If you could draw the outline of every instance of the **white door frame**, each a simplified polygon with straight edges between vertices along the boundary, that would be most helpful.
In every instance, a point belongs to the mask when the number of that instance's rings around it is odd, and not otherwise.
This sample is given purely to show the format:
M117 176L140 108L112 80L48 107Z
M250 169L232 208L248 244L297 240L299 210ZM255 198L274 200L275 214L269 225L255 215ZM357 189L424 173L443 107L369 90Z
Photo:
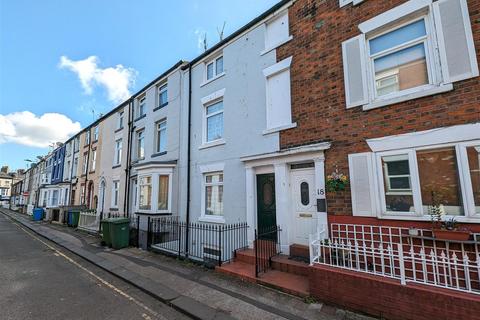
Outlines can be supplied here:
M315 166L315 179L316 197L315 201L325 199L324 150L329 148L331 144L326 143L313 146L298 147L294 150L278 152L267 155L263 155L255 157L246 157L241 159L245 163L246 175L246 205L247 223L250 227L247 234L248 244L252 248L254 239L254 231L256 227L256 180L257 170L261 170L267 166L273 167L275 175L276 211L277 223L282 228L281 237L281 248L283 254L289 254L289 246L294 243L293 240L294 235L291 229L292 203L290 193L290 164L306 162L314 162ZM326 225L328 234L327 217L327 212L317 212L318 220Z

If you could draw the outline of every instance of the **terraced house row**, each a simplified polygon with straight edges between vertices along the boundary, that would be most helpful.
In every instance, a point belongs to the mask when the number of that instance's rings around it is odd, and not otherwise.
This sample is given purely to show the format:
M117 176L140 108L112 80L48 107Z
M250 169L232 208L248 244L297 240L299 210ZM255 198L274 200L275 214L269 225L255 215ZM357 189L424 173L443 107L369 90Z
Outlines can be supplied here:
M141 246L185 255L204 261L219 261L218 270L262 283L271 268L286 274L289 284L268 283L294 294L313 296L372 314L395 318L428 319L445 310L430 301L448 301L449 315L464 319L480 314L480 86L478 63L480 43L480 0L327 0L284 0L193 60L180 61L120 105L70 139L25 174L23 204L48 208L51 219L62 221L62 207L79 206L95 209L95 221L112 213L132 218ZM370 292L383 293L375 304L368 300ZM210 238L199 235L206 230L216 230ZM401 307L393 311L389 303L395 299Z

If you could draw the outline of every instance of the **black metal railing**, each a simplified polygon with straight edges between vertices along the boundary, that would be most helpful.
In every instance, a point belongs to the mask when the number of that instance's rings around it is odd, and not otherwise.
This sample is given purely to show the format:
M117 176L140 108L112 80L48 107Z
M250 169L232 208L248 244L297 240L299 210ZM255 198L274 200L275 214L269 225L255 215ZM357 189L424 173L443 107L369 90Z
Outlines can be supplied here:
M129 233L129 243L130 245L135 247L139 247L140 226L140 216L134 216L130 218Z
M204 263L211 266L218 265L233 260L236 251L248 247L247 234L248 227L246 223L222 224L223 225L204 223L190 223L180 220L178 216L149 218L148 223L148 247L168 254L186 258ZM188 242L186 243L187 235L187 231L189 235Z
M269 226L271 227L262 228L255 231L254 249L255 253L255 275L257 278L260 273L265 273L271 266L273 257L281 253L280 238L280 234L281 230L279 226Z

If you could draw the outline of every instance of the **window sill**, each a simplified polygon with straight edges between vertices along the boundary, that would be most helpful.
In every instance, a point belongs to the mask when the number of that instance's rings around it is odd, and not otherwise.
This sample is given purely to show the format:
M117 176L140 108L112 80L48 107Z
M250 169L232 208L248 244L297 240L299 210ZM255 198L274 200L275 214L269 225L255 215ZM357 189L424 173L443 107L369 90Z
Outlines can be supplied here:
M119 208L117 207L113 207L109 208L109 211L119 211Z
M200 87L202 87L224 76L225 76L225 72L223 72L210 79L205 81L201 84L200 83Z
M289 37L277 43L276 44L265 49L260 53L260 56L262 56L281 46L287 43L293 39L293 37L291 34Z
M217 146L222 145L223 145L227 142L223 139L219 139L217 140L205 143L198 147L199 151L200 150Z
M432 222L431 217L427 215L421 216L410 214L412 215L398 215L384 214L379 216L379 219L390 220L402 220L415 221L419 221ZM480 216L444 216L444 218L456 217L455 218L455 220L460 223L480 223Z
M203 222L212 223L223 224L226 222L223 216L201 216L198 220L198 221Z
M112 169L115 169L121 167L121 164L116 165L112 166Z
M167 154L167 151L162 152L156 153L151 155L151 158L153 158L165 155Z
M274 133L285 130L290 129L297 127L297 122L286 125L273 128L264 130L262 133L264 135L266 135Z
M165 103L153 109L153 113L154 112L163 108L167 106L168 104L168 102Z
M91 171L89 171L89 174L94 174L95 172L95 170Z
M137 215L155 216L172 216L172 214L171 212L167 212L163 213L162 212L142 211L137 211L133 213Z
M134 121L135 122L136 122L146 117L146 114L145 114L141 116L136 118Z
M123 130L124 128L125 127L121 127L117 129L113 132L116 133L117 133Z
M453 90L453 84L445 84L438 86L433 86L429 88L419 91L412 93L407 94L389 99L383 100L379 100L375 101L363 106L363 110L366 111L377 108L394 104L406 101L428 96L446 92Z

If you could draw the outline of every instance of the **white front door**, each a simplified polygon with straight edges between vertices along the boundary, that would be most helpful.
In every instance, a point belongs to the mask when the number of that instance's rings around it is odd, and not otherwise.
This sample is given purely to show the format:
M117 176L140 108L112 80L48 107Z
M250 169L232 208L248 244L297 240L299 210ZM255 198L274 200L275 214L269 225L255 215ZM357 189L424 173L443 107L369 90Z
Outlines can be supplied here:
M294 231L294 237L293 242L297 244L308 245L309 235L316 232L317 224L317 215L315 191L315 172L313 168L309 169L295 170L291 170L291 182L292 206L294 218L294 223L293 227Z

